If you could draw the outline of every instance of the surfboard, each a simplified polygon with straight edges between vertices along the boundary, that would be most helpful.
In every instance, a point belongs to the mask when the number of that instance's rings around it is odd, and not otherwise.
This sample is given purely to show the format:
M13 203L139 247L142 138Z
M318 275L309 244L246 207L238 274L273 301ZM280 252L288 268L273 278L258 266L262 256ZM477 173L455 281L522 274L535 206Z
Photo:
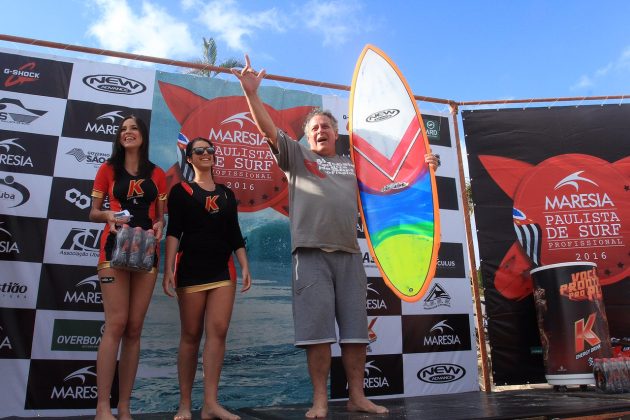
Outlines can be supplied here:
M413 94L397 66L382 50L368 44L363 50L356 64L350 94L349 127L351 156L355 166L359 189L359 205L369 250L386 284L401 299L410 302L418 301L425 293L435 273L440 239L439 208L434 173L424 161L424 156L430 149L422 118Z

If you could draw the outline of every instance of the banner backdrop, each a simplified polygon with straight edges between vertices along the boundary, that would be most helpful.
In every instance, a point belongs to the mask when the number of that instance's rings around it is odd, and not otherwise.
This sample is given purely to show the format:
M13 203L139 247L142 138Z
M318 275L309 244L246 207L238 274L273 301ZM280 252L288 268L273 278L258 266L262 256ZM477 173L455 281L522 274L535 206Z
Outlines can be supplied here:
M109 157L116 128L124 116L134 112L150 124L150 158L167 172L169 187L189 174L181 171L183 144L198 135L210 138L217 147L215 178L233 189L239 201L239 219L246 239L254 287L245 295L238 294L230 329L220 391L221 402L233 408L309 402L311 396L304 351L293 347L290 254L286 180L255 127L238 83L171 73L40 55L25 56L10 50L0 50L0 164L0 281L0 368L4 381L0 388L1 416L63 416L93 413L96 404L95 359L103 328L101 292L95 267L102 225L88 222L93 178L99 166ZM442 242L436 276L425 298L413 304L401 302L384 284L368 252L360 221L357 227L369 281L367 301L371 341L366 366L366 394L379 397L422 395L478 390L477 365L467 250L452 117L427 113L424 121L433 150L441 155L442 165L438 173ZM176 361L179 333L177 301L162 294L160 273L143 331L140 365L131 404L136 412L175 412L178 396ZM315 106L331 109L340 121L338 152L348 154L346 99L264 86L260 93L276 123L295 139L301 139L304 116ZM347 392L338 346L334 346L330 398L346 398ZM195 405L202 404L201 366L193 393ZM115 403L118 391L115 385L112 394Z
M611 337L630 337L630 256L628 252L630 241L630 160L629 156L630 106L616 105L465 111L462 115L465 131L485 296L494 380L498 384L517 384L529 382L544 382L544 370L529 272L534 267L564 262L594 262L602 288ZM598 348L600 340L593 332L588 319L575 325L575 349L584 349L586 355ZM573 300L587 299L592 292L586 283L576 278L567 288L567 296Z
M154 79L154 71L82 61L71 61L43 56L26 56L0 51L0 225L0 369L3 379L0 395L1 415L61 415L68 412L90 414L94 412L96 392L96 352L104 326L100 288L95 269L102 226L88 221L92 183L97 169L111 154L111 142L115 129L125 114L133 112L150 122ZM111 392L117 401L117 386Z

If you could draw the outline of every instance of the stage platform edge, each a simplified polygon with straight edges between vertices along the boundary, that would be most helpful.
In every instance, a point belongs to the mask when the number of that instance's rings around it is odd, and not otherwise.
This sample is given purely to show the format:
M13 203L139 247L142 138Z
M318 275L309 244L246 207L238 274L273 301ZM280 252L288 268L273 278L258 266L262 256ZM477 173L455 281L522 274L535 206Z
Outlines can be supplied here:
M630 420L630 394L601 394L590 386L585 390L570 388L566 391L556 391L551 387L544 386L530 389L497 391L489 393L477 392L374 400L390 409L389 415L377 415L347 412L343 401L330 402L328 420L391 419L420 420L424 419L455 420L490 419L579 419L583 420L626 419ZM244 420L301 420L309 407L306 403L254 408L243 408L233 411ZM173 418L174 413L152 413L148 414L134 414L134 420L165 420ZM80 420L93 419L93 416L76 416L71 419ZM60 419L62 417L36 417L40 420ZM200 419L200 412L193 412L193 420ZM24 417L8 417L8 419L24 419Z

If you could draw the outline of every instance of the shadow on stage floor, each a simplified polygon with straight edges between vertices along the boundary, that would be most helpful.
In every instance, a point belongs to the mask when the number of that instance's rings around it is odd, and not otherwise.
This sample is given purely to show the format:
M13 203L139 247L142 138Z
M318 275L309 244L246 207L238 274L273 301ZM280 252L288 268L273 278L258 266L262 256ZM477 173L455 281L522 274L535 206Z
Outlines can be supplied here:
M513 390L489 393L479 392L378 400L379 404L385 405L391 411L387 415L371 415L359 413L348 413L345 409L345 402L330 402L328 419L336 420L383 419L402 419L409 420L436 419L440 420L505 419L630 419L630 394L607 395L596 392L594 387L590 387L586 390L570 389L565 392L554 391L551 387L523 390ZM257 408L243 408L235 411L244 420L302 420L308 406L304 404L289 405ZM159 420L172 419L173 413L155 413L151 414L134 414L134 420ZM93 417L82 416L72 418L78 420L90 419ZM194 412L193 420L201 418L199 412Z

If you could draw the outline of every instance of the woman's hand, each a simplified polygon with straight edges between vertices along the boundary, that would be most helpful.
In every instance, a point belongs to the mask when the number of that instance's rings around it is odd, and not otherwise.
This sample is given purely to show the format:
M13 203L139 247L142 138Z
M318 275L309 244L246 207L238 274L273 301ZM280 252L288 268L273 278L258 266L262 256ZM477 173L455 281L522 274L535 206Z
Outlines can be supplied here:
M173 272L169 270L165 270L162 284L163 290L166 295L171 297L175 297L176 295L175 288L176 288L174 276Z
M240 291L242 293L247 292L251 287L251 276L249 272L248 268L242 268L241 271L242 279L243 279L242 283L242 287Z
M152 228L153 228L157 242L160 242L162 238L162 235L164 224L163 220L159 220L154 223Z
M116 223L117 221L115 217L115 212L111 211L105 211L101 212L103 213L105 217L105 221L109 226L110 227L110 231L114 233L117 233L118 231L116 227Z

